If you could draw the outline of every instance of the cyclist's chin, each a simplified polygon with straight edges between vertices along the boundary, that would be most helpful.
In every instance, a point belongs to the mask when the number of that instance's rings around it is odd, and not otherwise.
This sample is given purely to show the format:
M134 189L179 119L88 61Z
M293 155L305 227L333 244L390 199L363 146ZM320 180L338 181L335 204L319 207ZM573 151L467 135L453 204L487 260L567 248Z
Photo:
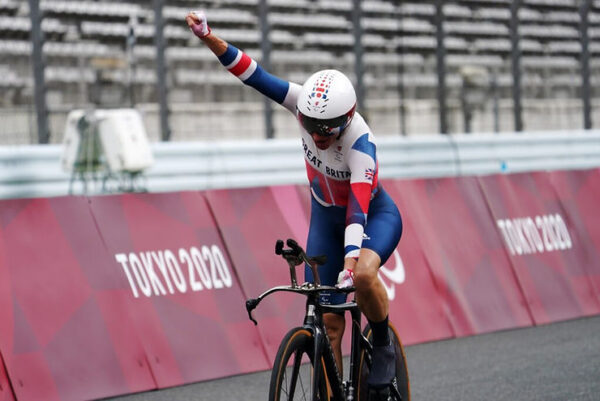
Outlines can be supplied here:
M325 150L329 148L333 142L334 138L329 137L327 138L323 138L313 139L317 148L321 150Z

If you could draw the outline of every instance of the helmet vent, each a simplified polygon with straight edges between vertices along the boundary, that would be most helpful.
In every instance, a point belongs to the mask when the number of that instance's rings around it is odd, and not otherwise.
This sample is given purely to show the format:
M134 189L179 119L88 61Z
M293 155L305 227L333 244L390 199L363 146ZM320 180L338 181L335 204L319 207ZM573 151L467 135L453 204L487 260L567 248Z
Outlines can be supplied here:
M321 113L325 112L325 109L327 105L329 93L330 88L333 81L334 75L332 72L328 71L320 75L314 82L309 98L314 101L314 105L315 111L319 111ZM313 104L309 102L309 104Z

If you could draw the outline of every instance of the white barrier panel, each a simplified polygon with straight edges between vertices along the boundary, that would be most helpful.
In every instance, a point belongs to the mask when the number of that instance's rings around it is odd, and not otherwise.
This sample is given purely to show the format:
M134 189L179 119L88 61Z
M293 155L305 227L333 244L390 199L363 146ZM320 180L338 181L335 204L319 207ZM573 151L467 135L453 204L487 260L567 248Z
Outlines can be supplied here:
M378 153L381 178L436 177L551 170L582 169L600 167L600 131L583 131L509 134L443 135L416 137L378 137ZM300 138L256 141L202 142L181 142L155 143L151 145L155 164L147 170L143 184L150 192L244 187L304 183L306 179ZM41 145L37 146L0 147L0 198L42 197L68 195L70 175L61 170L60 159L62 149L60 145Z

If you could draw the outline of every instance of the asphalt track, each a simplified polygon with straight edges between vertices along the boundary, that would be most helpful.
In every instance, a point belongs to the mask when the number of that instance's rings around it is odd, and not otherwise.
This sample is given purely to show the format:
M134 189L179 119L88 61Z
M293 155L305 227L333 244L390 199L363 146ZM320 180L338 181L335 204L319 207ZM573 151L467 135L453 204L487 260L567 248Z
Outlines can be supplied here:
M485 401L489 400L534 401L595 401L600 400L600 316L529 328L510 330L464 338L415 345L406 348L410 376L413 401ZM269 372L256 373L110 399L122 401L147 401L170 400L174 401L223 400L267 401Z

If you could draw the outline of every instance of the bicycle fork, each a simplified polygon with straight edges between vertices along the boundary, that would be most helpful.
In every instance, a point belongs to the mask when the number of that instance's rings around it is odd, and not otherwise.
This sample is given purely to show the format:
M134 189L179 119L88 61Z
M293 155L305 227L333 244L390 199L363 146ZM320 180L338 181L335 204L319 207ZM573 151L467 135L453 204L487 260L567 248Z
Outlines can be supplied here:
M344 388L341 379L340 373L334 358L333 350L326 334L321 327L316 325L314 334L315 344L314 342L315 370L313 377L312 394L312 400L318 400L318 391L320 387L320 380L326 380L326 383L329 385L334 396L339 399L345 399ZM322 368L324 363L325 369ZM323 364L319 361L323 360Z

